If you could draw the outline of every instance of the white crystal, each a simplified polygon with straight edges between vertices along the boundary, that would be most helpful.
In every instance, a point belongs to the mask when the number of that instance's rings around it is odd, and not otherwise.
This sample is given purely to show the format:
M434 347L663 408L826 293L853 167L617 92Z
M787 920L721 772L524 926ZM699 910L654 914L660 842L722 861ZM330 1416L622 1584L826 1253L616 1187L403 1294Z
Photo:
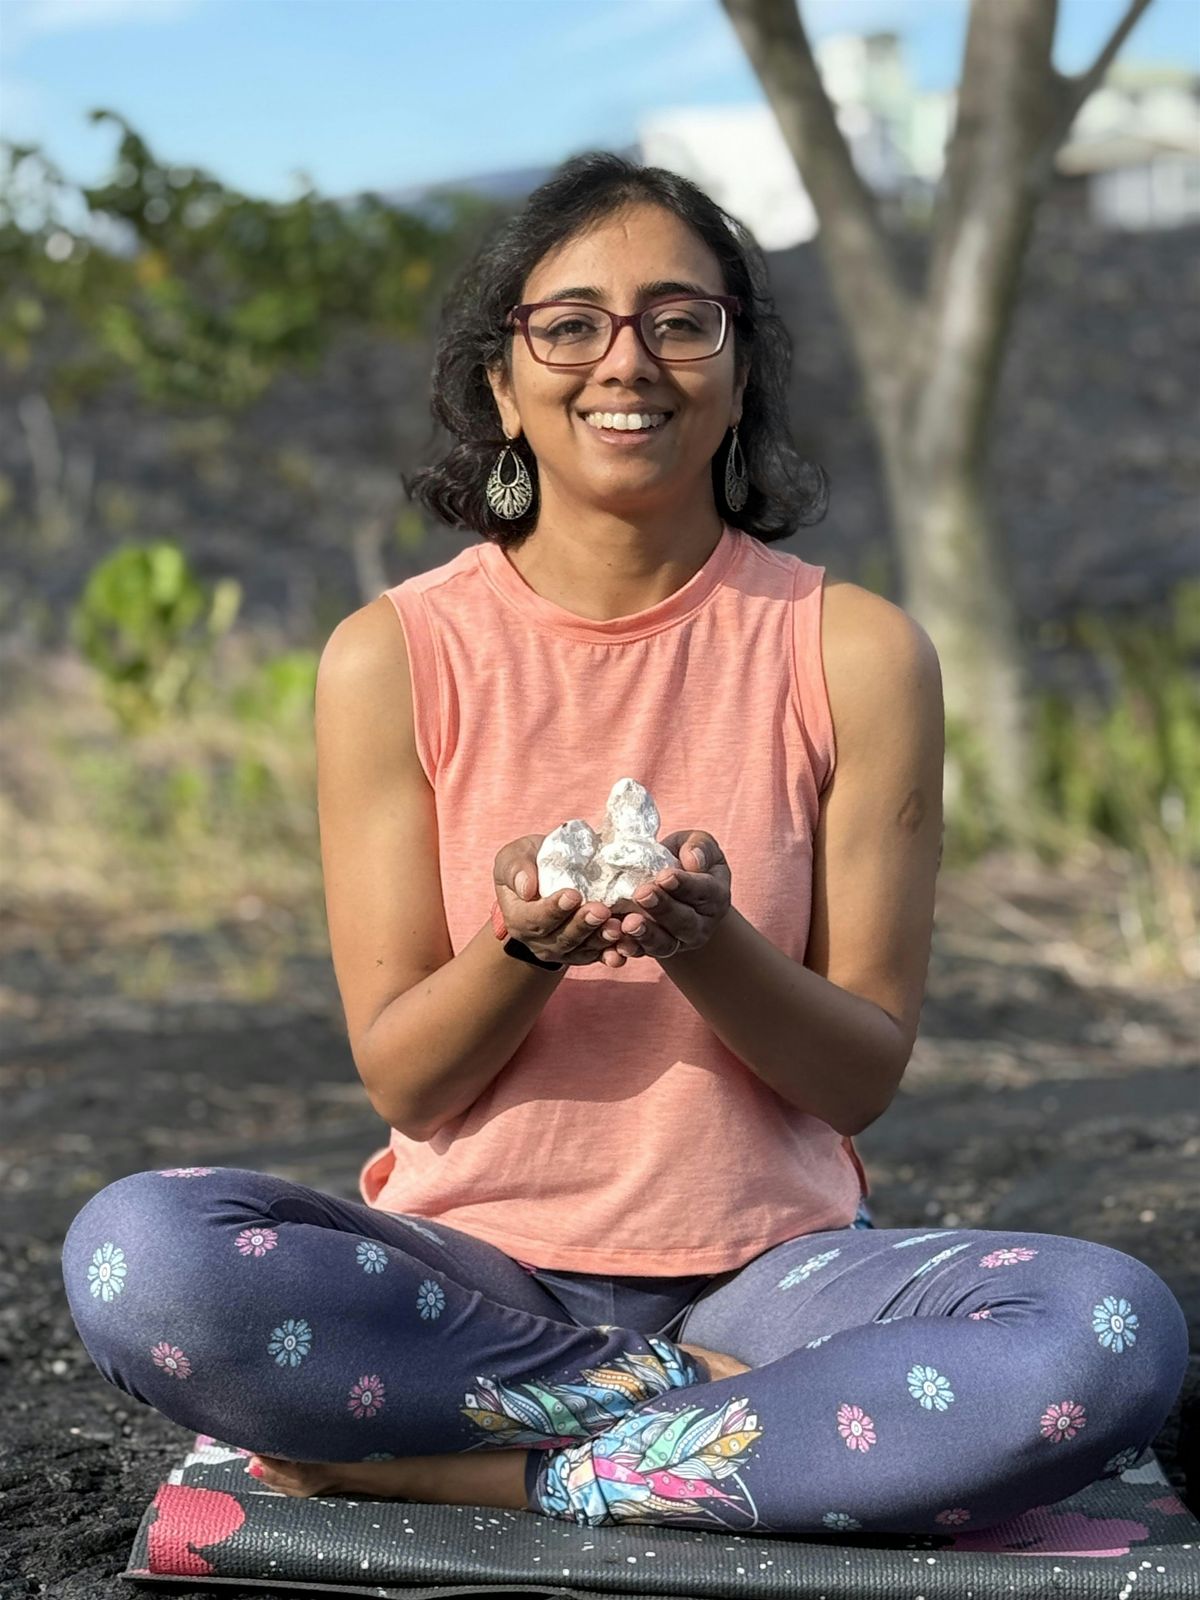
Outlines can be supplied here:
M537 854L538 894L542 898L572 887L580 892L584 900L596 900L610 907L623 899L631 899L635 890L667 867L682 868L677 858L656 840L661 818L649 791L634 778L619 778L610 789L603 823L598 834L584 819L569 820L547 834Z

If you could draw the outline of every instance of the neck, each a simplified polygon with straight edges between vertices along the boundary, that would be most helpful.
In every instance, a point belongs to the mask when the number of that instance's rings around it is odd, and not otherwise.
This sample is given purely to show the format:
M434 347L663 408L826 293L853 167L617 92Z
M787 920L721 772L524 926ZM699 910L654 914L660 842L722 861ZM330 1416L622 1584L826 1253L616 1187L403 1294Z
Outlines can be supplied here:
M653 606L682 587L702 568L715 550L722 533L722 519L713 502L711 482L708 478L685 504L677 499L661 510L625 515L591 505L561 505L550 485L540 484L541 503L536 530L506 556L527 584L545 598L579 616L597 621L629 616Z

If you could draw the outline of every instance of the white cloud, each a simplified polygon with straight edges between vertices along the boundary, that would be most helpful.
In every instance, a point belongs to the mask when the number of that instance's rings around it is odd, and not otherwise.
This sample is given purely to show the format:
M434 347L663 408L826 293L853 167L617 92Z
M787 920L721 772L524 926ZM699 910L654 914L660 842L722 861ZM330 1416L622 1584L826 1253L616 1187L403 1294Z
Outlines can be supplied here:
M5 6L5 25L11 31L7 42L10 49L33 35L57 34L118 25L152 25L173 24L198 10L200 0L0 0Z

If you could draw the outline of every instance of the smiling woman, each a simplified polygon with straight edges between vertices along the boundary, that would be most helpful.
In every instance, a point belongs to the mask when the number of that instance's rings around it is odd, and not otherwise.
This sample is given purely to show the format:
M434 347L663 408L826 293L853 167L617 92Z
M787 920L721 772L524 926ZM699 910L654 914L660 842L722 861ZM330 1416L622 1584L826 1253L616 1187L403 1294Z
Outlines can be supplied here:
M640 479L627 481L623 502L642 524L656 501L679 512L683 476L702 527L719 506L729 523L770 544L823 517L828 501L828 477L795 451L787 396L792 348L789 333L773 307L764 258L749 232L687 179L660 168L644 168L608 152L591 152L571 160L495 233L462 272L443 304L441 332L432 377L431 410L455 441L445 457L404 477L406 490L444 524L481 533L511 552L549 521L556 475L566 489L575 471L556 451L547 406L579 437L584 409L604 413L653 411L673 413L662 440L651 441L650 468L641 468L642 446L633 447ZM484 491L499 459L505 481L527 474L531 492L520 516L499 515ZM746 482L746 501L735 509L723 492L730 453ZM695 301L683 320L671 314L675 301ZM629 243L650 270L636 271ZM670 358L697 357L695 367L673 364ZM667 444L671 432L687 434L679 443ZM598 436L613 444L616 430Z
M449 301L431 403L457 443L411 485L430 510L481 537L452 560L398 582L338 625L322 653L316 696L318 806L331 948L355 1066L389 1139L359 1170L361 1205L275 1175L212 1166L133 1174L95 1195L71 1226L63 1257L73 1315L101 1370L176 1421L265 1454L264 1474L289 1493L348 1492L515 1506L586 1525L638 1521L746 1531L976 1532L1121 1469L1156 1434L1176 1395L1187 1359L1186 1323L1168 1288L1143 1262L1080 1239L971 1230L874 1229L854 1137L889 1108L916 1040L930 948L942 812L942 697L937 651L904 610L774 543L822 513L826 483L788 443L788 339L768 300L761 254L737 223L685 178L599 153L568 163L480 254ZM588 899L589 880L542 897L537 856L549 828L591 815L620 774L633 774L661 807L667 865L612 905Z

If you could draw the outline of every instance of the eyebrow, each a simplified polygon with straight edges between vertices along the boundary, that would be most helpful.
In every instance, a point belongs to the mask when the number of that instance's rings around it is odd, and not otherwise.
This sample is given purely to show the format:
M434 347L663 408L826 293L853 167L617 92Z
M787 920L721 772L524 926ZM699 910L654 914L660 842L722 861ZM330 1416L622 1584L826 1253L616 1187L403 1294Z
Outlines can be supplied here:
M694 282L676 280L656 280L638 285L635 290L635 298L639 300L656 298L667 295L678 294L705 297L712 295L714 291ZM606 292L595 286L584 286L562 287L540 298L547 300L584 300L598 303L604 300Z

